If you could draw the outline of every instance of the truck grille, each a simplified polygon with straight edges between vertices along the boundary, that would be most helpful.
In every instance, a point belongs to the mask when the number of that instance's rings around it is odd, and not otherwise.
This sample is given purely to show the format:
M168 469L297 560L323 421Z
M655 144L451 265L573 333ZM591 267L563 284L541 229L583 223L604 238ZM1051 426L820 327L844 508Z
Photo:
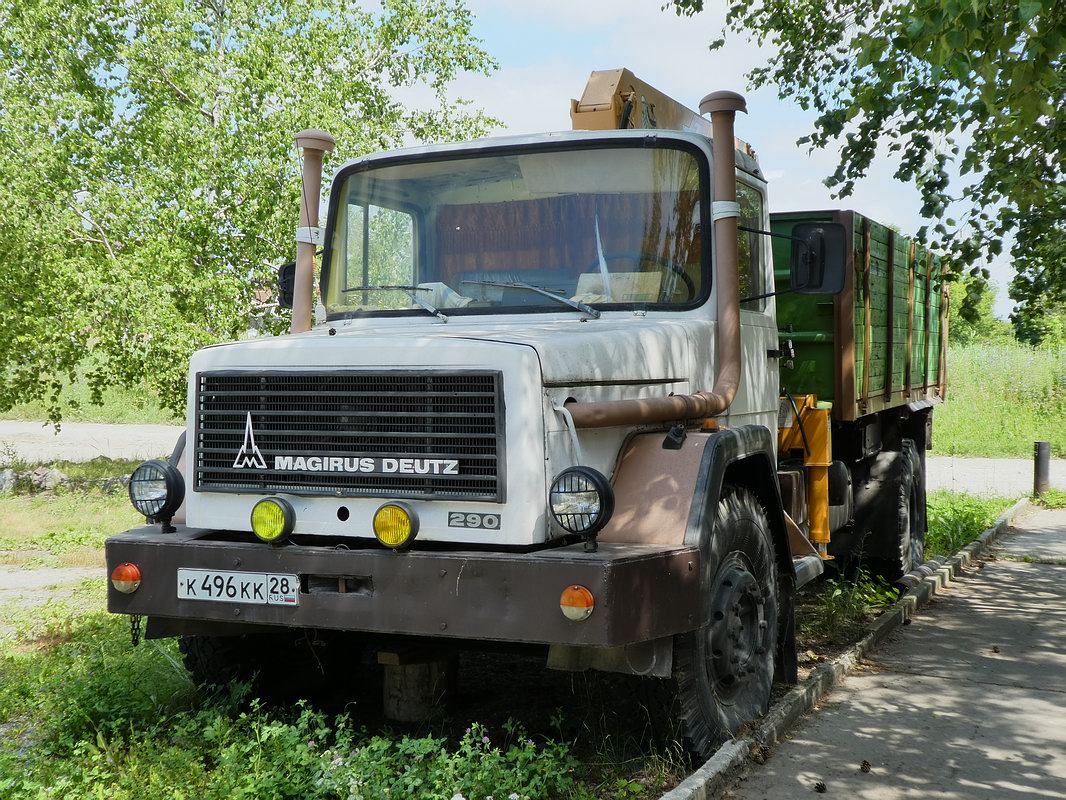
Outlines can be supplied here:
M348 371L320 372L288 371L227 371L199 373L196 377L195 490L212 492L287 493L309 495L394 497L444 497L504 502L504 421L500 373L480 371Z

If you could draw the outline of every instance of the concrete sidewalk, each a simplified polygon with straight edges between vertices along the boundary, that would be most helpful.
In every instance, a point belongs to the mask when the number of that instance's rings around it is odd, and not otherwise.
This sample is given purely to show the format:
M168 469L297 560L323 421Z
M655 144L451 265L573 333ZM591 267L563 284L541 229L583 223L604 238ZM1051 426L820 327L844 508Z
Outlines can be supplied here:
M815 795L818 782L825 783L825 797L884 799L936 797L952 800L1019 800L1023 798L1066 798L1066 565L1017 561L1027 556L1056 561L1066 550L1066 511L1031 510L999 544L1000 558L937 593L936 598L861 669L833 691L824 704L775 749L764 766L754 767L724 796L749 800L782 800ZM870 764L870 772L861 771L864 760Z

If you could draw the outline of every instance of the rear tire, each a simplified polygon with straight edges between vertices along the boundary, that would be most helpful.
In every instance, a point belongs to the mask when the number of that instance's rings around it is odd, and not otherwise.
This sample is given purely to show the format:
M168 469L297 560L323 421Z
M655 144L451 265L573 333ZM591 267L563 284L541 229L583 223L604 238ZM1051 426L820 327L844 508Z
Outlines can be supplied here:
M696 759L707 759L720 743L766 712L770 701L778 634L778 594L776 560L767 517L760 503L748 489L727 487L719 503L710 559L716 566L703 623L697 630L675 636L673 675L668 681L651 679L652 715L662 714L668 739L680 742Z
M885 494L882 517L876 521L870 535L870 553L872 565L877 572L890 581L896 581L924 563L925 525L925 485L920 456L913 440L903 438L900 453L892 465L885 486Z

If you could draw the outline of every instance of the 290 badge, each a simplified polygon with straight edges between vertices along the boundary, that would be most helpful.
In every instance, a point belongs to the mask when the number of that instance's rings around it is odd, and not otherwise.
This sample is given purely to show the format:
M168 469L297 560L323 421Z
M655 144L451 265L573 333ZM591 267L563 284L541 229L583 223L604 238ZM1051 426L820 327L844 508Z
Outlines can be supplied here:
M498 530L500 527L501 519L499 514L487 513L483 514L479 513L449 512L448 517L448 527L455 528Z

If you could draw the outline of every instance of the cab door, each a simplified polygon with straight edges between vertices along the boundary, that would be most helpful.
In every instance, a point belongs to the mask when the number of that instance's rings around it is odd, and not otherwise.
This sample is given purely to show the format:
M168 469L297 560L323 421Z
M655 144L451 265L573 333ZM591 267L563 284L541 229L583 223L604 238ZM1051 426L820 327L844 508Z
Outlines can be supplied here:
M774 297L758 297L774 290L771 247L767 235L753 231L769 231L769 223L765 182L745 173L738 173L737 198L741 211L738 225L752 230L738 230L738 269L742 346L742 376L737 395L726 416L726 425L758 424L768 428L776 441L776 423L779 392L779 362L773 354L779 349Z

